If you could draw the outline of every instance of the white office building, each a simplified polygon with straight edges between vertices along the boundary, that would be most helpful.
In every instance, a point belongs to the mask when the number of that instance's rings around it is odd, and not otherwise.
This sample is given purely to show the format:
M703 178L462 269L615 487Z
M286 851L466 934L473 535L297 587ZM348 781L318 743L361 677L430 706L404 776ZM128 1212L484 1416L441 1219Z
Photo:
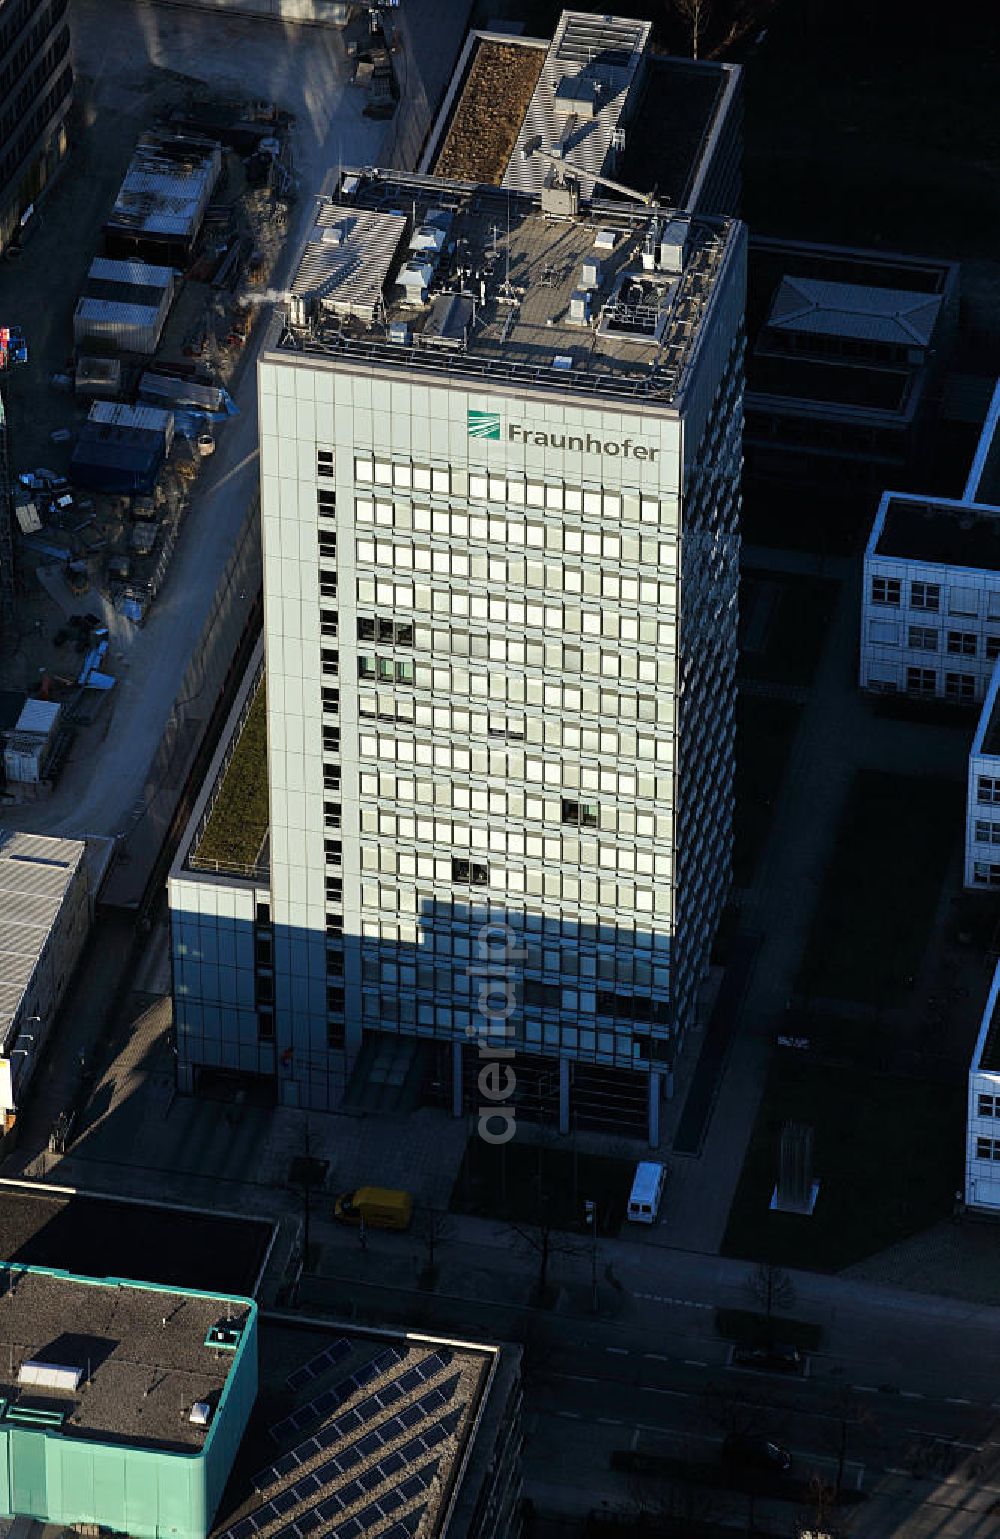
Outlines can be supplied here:
M971 889L1000 888L1000 700L1000 669L994 667L993 675L985 698L969 756L967 791L964 858L964 885Z
M414 1062L455 1112L479 1107L479 1066L488 1052L511 1047L522 1108L572 1126L639 1127L657 1142L661 1099L692 1015L730 877L745 265L745 232L733 219L603 198L599 174L633 93L648 28L608 22L606 46L567 52L577 35L564 17L545 74L531 100L514 173L503 187L392 172L343 172L333 197L322 200L284 312L276 317L259 369L270 824L264 861L240 848L240 871L206 869L208 805L171 881L179 1058L187 1085L209 1064L271 1076L282 1104L321 1107L357 1102L366 1083L411 1080ZM231 1009L211 928L215 911L244 962L240 1009ZM483 1017L484 967L506 1004Z
M862 617L860 683L866 690L948 700L958 703L983 702L1000 652L1000 390L997 386L962 497L949 499L891 492L883 494L865 554Z
M627 204L582 206L574 179L557 175L540 195L371 172L345 175L338 197L322 203L292 293L259 367L275 1016L285 1101L327 1105L338 1059L344 1085L368 1037L421 1038L444 1046L459 1109L465 1056L472 1059L486 925L505 925L517 979L508 1027L517 1058L544 1068L557 1088L561 1126L570 1126L577 1079L581 1104L600 1103L600 1070L619 1071L642 1083L651 1139L657 1136L660 1096L691 1014L730 877L744 278L744 233L733 221L681 219Z
M998 1035L1000 1023L1000 965L998 963L987 1000L969 1073L965 1173L965 1202L969 1207L1000 1211L1000 1049Z

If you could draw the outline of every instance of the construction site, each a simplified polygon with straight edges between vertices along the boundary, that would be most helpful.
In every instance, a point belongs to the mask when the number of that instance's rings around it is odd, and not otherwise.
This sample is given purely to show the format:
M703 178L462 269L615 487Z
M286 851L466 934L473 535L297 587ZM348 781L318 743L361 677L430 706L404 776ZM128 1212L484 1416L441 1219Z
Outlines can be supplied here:
M236 410L232 395L258 308L282 244L296 190L289 143L289 118L270 103L200 99L192 95L140 136L112 206L105 209L88 268L75 300L70 331L44 337L36 357L29 324L0 332L5 402L0 431L2 605L8 634L17 638L0 661L0 732L25 734L21 720L28 695L62 708L58 731L49 731L33 756L4 754L4 796L8 803L37 799L52 787L74 728L97 720L135 637L167 581L174 550L202 468ZM19 386L29 371L48 387L50 409L17 422Z

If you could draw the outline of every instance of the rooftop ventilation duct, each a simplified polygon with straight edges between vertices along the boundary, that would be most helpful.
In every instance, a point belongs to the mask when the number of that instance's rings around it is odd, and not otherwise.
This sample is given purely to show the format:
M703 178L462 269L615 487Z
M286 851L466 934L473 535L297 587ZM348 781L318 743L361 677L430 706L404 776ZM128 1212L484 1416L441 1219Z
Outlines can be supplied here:
M541 193L541 205L543 213L575 218L579 211L580 196L579 183L575 177L553 167L546 176Z
M418 260L405 262L400 271L398 280L404 291L406 304L422 304L426 302L428 287L433 277L434 269L430 263Z

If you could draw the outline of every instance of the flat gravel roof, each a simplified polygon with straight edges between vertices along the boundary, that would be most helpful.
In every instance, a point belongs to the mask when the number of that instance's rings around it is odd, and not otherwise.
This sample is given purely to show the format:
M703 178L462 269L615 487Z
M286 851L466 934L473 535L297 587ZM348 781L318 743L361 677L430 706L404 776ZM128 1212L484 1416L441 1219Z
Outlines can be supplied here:
M210 1425L192 1424L189 1413L196 1402L206 1402L214 1411L234 1362L234 1350L209 1346L205 1340L213 1326L246 1321L246 1307L242 1302L120 1282L62 1277L15 1267L0 1269L0 1396L9 1403L5 1415L10 1420L25 1412L61 1418L59 1434L193 1452L204 1446ZM26 1361L80 1370L81 1381L75 1390L19 1382L19 1370Z

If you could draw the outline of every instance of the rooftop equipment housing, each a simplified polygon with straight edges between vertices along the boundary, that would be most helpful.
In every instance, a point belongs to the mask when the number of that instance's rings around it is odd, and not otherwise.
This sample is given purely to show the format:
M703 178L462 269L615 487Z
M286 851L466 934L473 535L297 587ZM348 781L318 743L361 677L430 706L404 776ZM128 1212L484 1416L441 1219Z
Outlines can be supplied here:
M525 157L525 145L537 139L545 150L564 154L578 181L578 197L589 202L595 191L594 177L612 168L615 134L623 124L638 93L643 58L652 24L565 10L562 15L547 54L502 181L503 187L538 193L548 184L547 169L540 157Z
M21 1364L18 1373L18 1383L22 1385L55 1390L70 1393L76 1393L83 1378L83 1370L78 1367L60 1365L41 1361L29 1360Z

